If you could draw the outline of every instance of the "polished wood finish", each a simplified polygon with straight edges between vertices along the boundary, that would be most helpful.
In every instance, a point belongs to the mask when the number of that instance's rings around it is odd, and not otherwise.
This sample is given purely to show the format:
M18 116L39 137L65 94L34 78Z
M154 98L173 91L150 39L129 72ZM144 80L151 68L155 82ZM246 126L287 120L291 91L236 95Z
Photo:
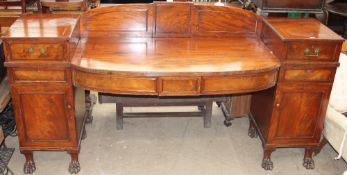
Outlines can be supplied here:
M85 99L84 90L74 88L72 85L72 76L71 69L69 65L70 56L74 54L79 37L78 25L79 19L79 15L29 15L22 17L15 22L4 37L4 44L6 60L6 66L8 66L8 74L11 85L11 93L14 106L20 146L20 150L26 156L26 162L24 166L24 173L33 173L36 169L32 151L41 150L64 150L69 152L72 158L69 169L71 173L77 173L79 169L79 165L77 155L84 128L85 118Z
M259 134L264 147L264 157L262 165L266 170L272 169L271 153L277 148L288 147L305 147L304 166L309 169L314 167L312 156L313 149L318 145L328 100L343 40L317 21L313 19L296 19L270 18L262 19L251 12L228 6L222 7L182 2L174 3L158 2L151 4L140 4L118 5L90 10L83 14L80 21L78 16L68 15L27 15L16 21L4 38L6 58L17 120L21 149L26 158L25 168L30 172L35 169L32 150L66 150L71 154L70 173L79 172L78 153L79 143L82 137L84 121L82 98L84 91L79 88L108 93L133 95L178 96L226 95L252 93L249 136L254 137ZM39 134L36 121L42 116L41 124L48 132ZM49 75L41 75L37 71L48 71ZM56 129L53 132L49 126ZM42 48L47 52L41 53ZM64 53L57 53L62 49Z
M314 162L312 158L313 150L318 147L321 136L326 110L328 103L331 89L334 78L343 39L318 22L313 19L295 19L265 18L261 38L264 42L282 62L277 83L275 87L256 93L252 95L249 136L253 137L259 134L263 144L264 150L264 155L262 167L266 170L271 170L273 166L270 156L273 149L286 147L301 147L305 148L305 152L303 165L308 169L314 169Z

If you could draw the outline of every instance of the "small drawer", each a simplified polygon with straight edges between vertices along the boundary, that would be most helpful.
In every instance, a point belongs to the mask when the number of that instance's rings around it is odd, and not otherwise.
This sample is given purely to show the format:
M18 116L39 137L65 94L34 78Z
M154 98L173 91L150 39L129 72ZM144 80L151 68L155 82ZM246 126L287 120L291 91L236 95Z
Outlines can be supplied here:
M199 77L188 77L184 78L178 77L162 77L161 79L160 77L159 91L159 95L196 95L200 94L200 86L201 78Z
M202 84L203 84L202 93L203 94L221 94L247 92L252 92L269 88L275 85L277 76L277 69L276 71L272 71L254 74L234 75L227 76L223 77L203 77Z
M9 47L11 47L12 59L15 60L63 60L64 58L64 45L62 44L51 43L39 44L14 43Z
M324 61L336 61L337 59L335 52L337 51L337 47L338 45L334 42L289 42L288 45L287 56L287 60L303 60Z
M15 83L32 83L47 82L64 83L68 82L68 74L67 70L40 70L22 69L14 69L10 72L12 72L12 78Z
M76 86L101 92L121 94L128 94L151 95L157 95L157 79L154 77L126 77L115 74L109 73L99 73L101 74L85 72L77 70L73 70L73 77L74 85Z
M335 70L336 69L285 69L281 70L281 75L280 82L281 80L288 81L314 81L327 82L331 82L334 80Z

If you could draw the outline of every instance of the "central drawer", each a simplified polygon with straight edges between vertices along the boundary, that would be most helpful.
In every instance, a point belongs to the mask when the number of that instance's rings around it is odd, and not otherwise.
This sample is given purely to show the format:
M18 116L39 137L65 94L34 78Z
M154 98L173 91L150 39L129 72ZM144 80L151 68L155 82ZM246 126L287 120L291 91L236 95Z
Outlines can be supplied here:
M11 59L16 60L44 60L42 61L49 60L63 60L64 58L64 44L62 43L40 43L36 44L28 43L14 43L10 45L10 47L12 52Z
M201 78L199 77L161 77L159 80L159 95L199 95L200 93L200 86Z

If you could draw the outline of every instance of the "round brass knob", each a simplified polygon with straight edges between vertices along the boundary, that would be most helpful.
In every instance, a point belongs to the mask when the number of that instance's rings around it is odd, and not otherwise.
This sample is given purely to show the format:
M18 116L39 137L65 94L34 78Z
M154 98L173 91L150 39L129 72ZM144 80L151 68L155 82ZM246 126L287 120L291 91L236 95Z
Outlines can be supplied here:
M71 109L71 105L67 105L67 108L70 109Z
M41 47L40 52L41 54L45 54L46 53L46 49L42 48Z
M280 107L280 104L278 103L277 102L276 107Z
M33 48L29 48L28 51L30 54L34 53L34 49Z

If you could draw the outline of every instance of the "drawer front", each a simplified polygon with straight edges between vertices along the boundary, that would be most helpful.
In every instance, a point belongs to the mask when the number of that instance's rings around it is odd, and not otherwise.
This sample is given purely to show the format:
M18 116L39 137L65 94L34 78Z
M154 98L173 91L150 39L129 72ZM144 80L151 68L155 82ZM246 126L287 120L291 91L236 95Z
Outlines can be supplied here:
M287 59L288 60L302 60L323 61L336 61L337 59L335 55L336 50L338 45L336 43L330 42L291 42L288 44Z
M285 69L281 71L281 76L280 80L287 81L310 81L329 82L333 82L335 73L335 69Z
M36 83L43 82L47 83L51 82L60 83L66 83L68 82L69 72L66 70L43 70L37 69L39 70L25 69L14 69L10 72L12 73L12 78L14 83Z
M11 47L12 59L15 60L63 60L64 58L64 46L61 42L61 44L52 43L38 44L25 44L27 43L21 44L17 43L13 43L10 47Z
M74 84L75 86L93 90L110 93L127 94L153 95L157 95L157 79L150 77L128 77L111 74L100 74L84 72L75 70L73 74L74 78Z
M251 92L259 90L263 90L267 88L269 88L275 85L277 76L277 71L269 71L271 72L267 72L249 75L244 76L240 75L220 77L203 77L202 84L203 84L202 93L205 94L219 94L234 93L247 92Z
M200 94L200 83L201 78L199 77L194 77L188 78L190 77L185 78L173 77L163 77L158 81L160 81L159 88L159 95L196 95Z

